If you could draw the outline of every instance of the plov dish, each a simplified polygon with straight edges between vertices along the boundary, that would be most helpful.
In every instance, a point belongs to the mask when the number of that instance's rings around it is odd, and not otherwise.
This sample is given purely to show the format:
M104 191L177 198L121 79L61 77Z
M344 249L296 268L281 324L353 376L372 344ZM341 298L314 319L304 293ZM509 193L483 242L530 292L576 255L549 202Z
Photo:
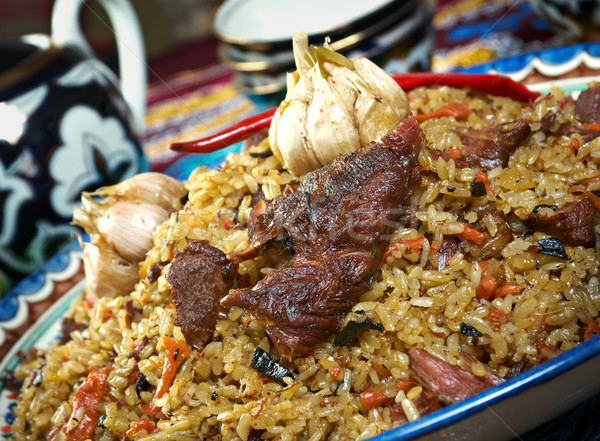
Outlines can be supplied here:
M349 119L376 126L396 111L396 124L342 155L330 153L340 139L323 147L290 137L274 146L273 133L292 129L281 124L295 97L296 109L309 108L316 91L302 75L291 85L305 84L305 96L293 86L276 119L277 129L215 170L198 169L183 186L160 175L149 174L84 197L84 207L74 218L90 232L91 243L86 245L86 297L75 304L65 321L65 338L42 353L26 353L14 374L22 383L13 429L15 439L311 439L363 439L403 424L496 385L597 335L599 303L596 199L594 191L600 187L599 87L593 85L574 101L557 90L530 103L447 86L415 89L395 101L391 111ZM321 75L324 81L335 79L336 60L352 76L358 69L330 54L303 47L317 68L303 75ZM291 148L300 149L303 169L294 174ZM340 111L332 98L326 104L324 118ZM376 102L387 102L370 88ZM310 134L309 124L296 127Z

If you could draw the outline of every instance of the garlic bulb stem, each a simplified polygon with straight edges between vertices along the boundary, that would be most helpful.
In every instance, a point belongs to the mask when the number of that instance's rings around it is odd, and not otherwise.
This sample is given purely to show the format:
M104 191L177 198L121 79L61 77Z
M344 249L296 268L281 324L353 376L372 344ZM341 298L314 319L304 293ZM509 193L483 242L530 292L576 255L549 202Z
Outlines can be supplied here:
M394 129L409 113L408 101L404 92L392 78L380 68L367 59L350 60L327 47L317 47L308 44L308 37L305 33L294 34L293 42L294 56L297 70L287 76L287 94L274 115L269 132L269 143L274 154L291 173L300 176L332 162L337 155L351 152L372 141L379 141L385 134Z

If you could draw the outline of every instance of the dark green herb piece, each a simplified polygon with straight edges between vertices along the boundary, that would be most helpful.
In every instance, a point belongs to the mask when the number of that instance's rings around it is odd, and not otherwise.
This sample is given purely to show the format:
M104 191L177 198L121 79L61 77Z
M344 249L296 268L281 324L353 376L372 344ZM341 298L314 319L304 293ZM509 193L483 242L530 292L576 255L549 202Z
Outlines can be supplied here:
M210 397L211 400L214 401L218 398L218 394L214 391L212 391Z
M292 373L286 368L280 364L268 353L259 347L256 347L254 351L250 366L283 386L287 386L283 379L285 377L292 377Z
M107 416L108 415L104 414L100 416L97 425L98 427L105 428L105 426L104 424L107 418Z
M541 208L549 208L555 211L558 209L557 205L553 205L541 204L536 206L535 206L533 210L533 213L537 214Z
M367 330L372 329L384 332L384 326L380 323L374 322L369 318L365 318L364 320L358 321L350 320L342 330L338 334L334 339L333 344L337 346L345 346L361 334Z
M282 240L282 245L287 249L292 252L294 251L294 246L293 239L289 236L286 235Z
M270 150L264 150L266 151L258 152L250 152L249 155L254 158L265 158L269 157L273 155L273 152Z
M461 323L460 324L460 331L462 335L469 337L478 337L484 335L472 326L463 322Z
M146 391L150 388L150 384L144 374L140 373L140 374L136 382L135 387L136 392L139 398L141 398L141 393L142 391Z
M471 195L474 197L478 197L485 196L487 193L485 186L485 183L481 181L474 181L472 184L471 191Z
M537 240L537 243L542 247L538 254L544 254L560 258L566 260L570 259L569 258L566 252L563 244L557 239L553 237L549 237L551 238Z

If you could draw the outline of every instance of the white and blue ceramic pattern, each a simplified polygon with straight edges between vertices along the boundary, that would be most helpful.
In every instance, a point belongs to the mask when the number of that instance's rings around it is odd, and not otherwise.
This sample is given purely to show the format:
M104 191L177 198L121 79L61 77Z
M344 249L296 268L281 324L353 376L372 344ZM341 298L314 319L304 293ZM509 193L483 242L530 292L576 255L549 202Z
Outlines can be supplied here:
M116 183L146 169L139 137L141 133L145 108L146 69L140 28L131 6L127 0L101 0L114 26L121 68L120 81L110 69L94 57L79 28L79 10L84 0L55 0L52 16L52 34L48 36L39 34L26 36L20 39L0 41L0 201L0 295L12 284L34 270L72 240L73 226L69 224L74 210L79 204L81 192Z
M575 348L548 361L502 384L457 404L451 405L411 423L379 435L374 439L380 441L402 441L465 440L508 441L547 422L600 393L600 336L596 336ZM600 44L588 44L533 53L494 62L461 71L503 73L518 80L526 77L534 68L551 78L567 73L583 63L590 68L600 68ZM0 336L16 320L28 320L27 303L45 295L57 280L71 278L81 265L81 252L77 243L68 248L51 259L41 270L26 279L0 303ZM25 350L33 345L42 347L54 340L59 333L62 315L81 290L81 281L56 302L26 331L0 363L0 375L13 368L17 362L15 356L18 350ZM168 173L181 179L187 179L191 170L199 165L216 166L224 157L225 151L215 155L189 155L171 166ZM0 431L6 434L10 433L12 418L9 412L17 397L0 386ZM589 77L582 77L537 84L530 88L545 91L552 84L557 84L575 94L586 87ZM229 151L239 150L239 145L230 147Z

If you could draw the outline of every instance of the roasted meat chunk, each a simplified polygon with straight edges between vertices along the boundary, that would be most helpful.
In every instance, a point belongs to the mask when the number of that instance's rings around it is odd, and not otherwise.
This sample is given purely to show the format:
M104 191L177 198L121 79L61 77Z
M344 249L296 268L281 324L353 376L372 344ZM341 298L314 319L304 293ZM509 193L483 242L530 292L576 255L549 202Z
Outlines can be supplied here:
M343 315L349 311L359 295L368 288L388 242L386 234L390 232L406 206L411 173L424 140L423 134L416 120L411 117L400 124L395 131L388 133L381 143L372 143L350 154L339 157L330 165L310 173L294 193L281 195L265 207L265 212L257 217L249 227L251 248L255 249L276 238L293 244L294 256L290 263L270 273L253 288L232 290L222 301L222 305L242 307L267 324L267 331L281 354L290 358L293 350L301 352L330 337L340 325Z
M464 150L460 158L453 158L457 168L477 167L484 171L490 170L499 166L506 167L510 156L529 135L532 132L530 126L523 120L516 121L502 124L488 128L479 130L468 128L463 128L455 129L454 131L462 142ZM435 160L439 157L448 160L452 157L445 152L432 150L431 149L430 154Z
M577 98L574 111L577 119L583 123L600 123L600 85L594 85L582 91Z
M422 384L424 388L433 392L442 402L451 403L461 401L469 397L480 393L492 386L502 383L503 379L490 371L486 371L486 375L480 377L475 375L471 371L452 365L422 349L416 348L412 348L408 350L409 360L409 366L415 371L417 381ZM467 357L465 357L465 367L471 368L472 361Z
M596 237L594 229L594 217L596 212L593 202L589 199L585 197L557 211L552 216L547 216L536 213L532 213L528 215L524 222L528 229L534 231L543 232L556 238L565 244L573 246L582 246L588 248L594 247L596 242Z
M191 242L180 252L176 254L166 274L167 281L171 284L171 291L177 314L176 319L176 324L181 327L188 343L200 351L211 337L219 315L222 310L220 301L234 283L237 272L237 263L229 260L223 252L205 242Z

